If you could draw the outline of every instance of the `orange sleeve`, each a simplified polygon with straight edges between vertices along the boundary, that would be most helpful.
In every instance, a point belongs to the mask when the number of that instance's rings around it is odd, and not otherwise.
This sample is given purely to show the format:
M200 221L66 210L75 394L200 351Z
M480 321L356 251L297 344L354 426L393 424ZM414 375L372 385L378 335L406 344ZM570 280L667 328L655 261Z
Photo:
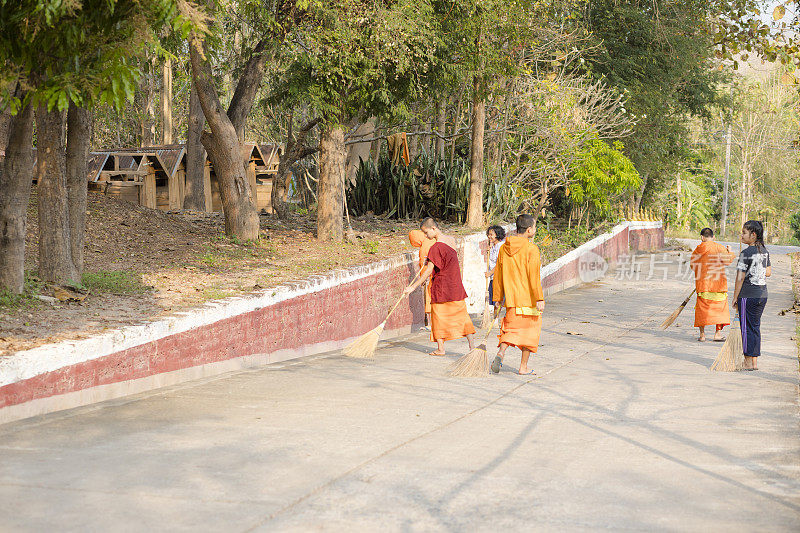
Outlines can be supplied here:
M498 256L495 268L493 280L492 284L493 288L493 292L491 300L494 302L503 302L504 297L503 276L503 258L504 254L501 252Z
M530 291L531 289L531 299L534 304L538 301L544 301L542 284L541 283L541 265L540 252L537 246L532 243L529 250L528 272Z

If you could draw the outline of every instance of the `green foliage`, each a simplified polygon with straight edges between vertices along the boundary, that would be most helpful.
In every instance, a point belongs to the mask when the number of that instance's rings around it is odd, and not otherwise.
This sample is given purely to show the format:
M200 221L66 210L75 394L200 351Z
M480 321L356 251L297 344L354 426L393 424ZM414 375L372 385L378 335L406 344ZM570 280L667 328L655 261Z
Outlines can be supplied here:
M573 202L580 204L589 203L595 211L596 216L606 216L612 208L612 202L625 193L637 188L641 185L641 180L638 172L631 161L622 153L623 147L621 142L615 141L612 146L601 140L594 140L580 152L572 166L572 177L569 188Z
M357 172L355 185L347 190L347 203L349 211L356 216L370 212L392 218L415 219L425 216L430 216L442 220L448 220L461 223L465 216L469 183L469 162L462 159L455 159L452 164L445 160L434 158L422 152L408 168L393 165L389 157L384 153L376 166L372 160L362 161Z
M514 181L510 173L500 173L500 175L493 178L489 178L484 188L484 210L489 221L509 221L535 203L532 193L521 184Z
M800 241L800 212L795 212L791 217L789 221L789 225L792 231L792 238L796 241Z
M379 241L375 240L367 240L362 243L362 248L364 253L371 254L377 254L379 250Z
M108 271L84 272L82 276L82 285L88 289L95 292L117 294L136 294L149 291L151 288L142 283L142 273L124 270L122 271Z
M142 52L143 46L152 36L149 28L159 31L168 24L185 34L200 26L179 12L179 0L152 0L145 2L135 0L0 0L0 62L4 67L0 73L0 107L8 107L15 112L22 103L12 94L17 81L30 90L26 98L35 105L46 105L49 110L65 110L71 101L80 108L100 103L119 108L133 98L139 73L133 58Z
M678 201L677 187L669 193L666 205L665 216L668 223L684 229L692 229L699 230L709 225L713 214L713 202L710 189L701 175L684 172L681 176L680 202ZM680 203L680 212L678 209Z
M422 78L432 60L436 35L429 2L422 0L399 0L392 2L371 2L364 0L335 0L328 2L310 2L304 23L302 45L291 50L287 66L273 92L271 102L306 105L332 124L345 124L355 117L377 117L400 118L407 114L406 105L409 99L418 96Z
M691 116L708 117L714 106L724 104L725 93L719 91L720 82L725 78L725 73L715 68L714 25L725 13L724 2L707 2L699 0L642 2L637 0L593 0L587 13L588 26L599 48L599 54L588 57L587 68L595 78L605 79L628 97L626 107L636 120L633 134L626 142L630 157L639 172L646 180L646 198L653 199L662 188L669 187L675 175L691 155L686 146L689 135L687 119Z
M34 306L39 302L35 297L42 291L43 283L39 279L30 272L26 270L24 279L23 292L20 294L14 294L6 290L0 290L0 309L5 309L9 310Z

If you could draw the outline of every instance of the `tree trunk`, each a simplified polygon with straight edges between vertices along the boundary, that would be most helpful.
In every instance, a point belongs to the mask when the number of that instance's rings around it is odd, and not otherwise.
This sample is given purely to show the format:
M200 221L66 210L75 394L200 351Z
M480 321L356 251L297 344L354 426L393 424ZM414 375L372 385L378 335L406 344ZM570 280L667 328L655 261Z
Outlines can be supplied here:
M155 142L155 114L154 107L155 85L154 75L155 63L155 57L148 61L149 70L144 77L144 83L142 87L143 95L143 113L140 124L140 128L141 146L152 146Z
M435 157L443 159L445 155L445 142L444 137L446 134L446 103L442 99L438 99L435 104L436 106L435 110L436 114L436 130L438 134L435 140L435 147L434 149Z
M26 231L26 217L30 196L33 162L32 139L34 114L32 105L27 105L10 119L8 143L5 147L5 158L0 179L0 288L18 294L22 292L24 284L24 251Z
M749 179L749 166L746 149L747 147L745 144L745 150L743 156L742 170L741 191L741 225L742 227L747 220L746 199L747 184Z
M256 45L250 58L244 68L230 103L227 114L234 128L240 143L244 142L244 131L247 117L251 110L258 90L264 75L266 63L269 57L267 50L268 39L261 39Z
M76 107L71 103L69 108L67 122L66 163L65 161L68 208L70 247L71 258L76 274L75 281L79 281L83 272L84 256L84 242L88 184L87 183L89 140L91 127L91 115L89 110Z
M280 156L278 172L274 180L271 195L271 201L274 213L284 220L288 218L289 212L287 202L288 191L290 184L290 171L296 162L316 152L319 148L306 146L307 135L321 120L316 118L309 121L300 129L295 139L293 126L294 122L293 113L289 113L287 139L284 152Z
M193 79L204 114L211 130L211 134L205 133L201 136L201 140L213 164L218 181L225 219L225 233L246 240L257 240L259 235L259 217L251 198L251 188L247 178L238 136L231 120L223 110L212 81L211 70L206 58L201 55L195 46L190 46L190 51Z
M455 157L456 141L458 137L457 134L460 124L460 118L462 113L464 90L466 89L462 88L458 96L453 123L452 137L450 143L450 148L449 161L452 165Z
M38 258L39 275L44 281L57 283L80 282L71 257L67 185L65 168L64 121L63 114L57 110L48 112L46 106L39 106L36 111L37 159L39 241Z
M167 56L162 66L162 93L161 104L162 118L162 144L172 144L173 140L173 124L172 101L173 96L172 79L172 68L171 59Z
M287 138L283 153L280 154L278 170L273 182L271 193L271 205L274 213L282 220L288 220L289 210L286 202L287 194L287 188L286 183L290 168L294 161L290 161L294 147L295 138L293 133L294 117L293 112L290 112L288 118Z
M325 125L322 131L320 141L320 174L318 186L317 227L317 236L318 240L335 241L342 241L344 236L343 227L343 204L345 161L344 128L340 125L333 126Z
M206 210L205 195L206 197L204 172L206 153L201 142L201 137L205 121L202 108L198 97L196 88L193 83L190 92L190 97L186 146L186 165L184 209L201 212Z
M483 190L484 186L483 173L484 138L485 114L485 99L479 94L480 82L476 77L474 84L475 93L473 98L472 129L470 169L470 185L467 210L466 225L472 228L478 228L483 226Z
M640 186L638 194L635 201L635 207L634 211L637 212L640 210L643 198L644 193L648 182L648 174L643 174L641 178L642 182Z
M9 142L11 131L12 115L8 113L4 112L0 112L0 151L4 151Z

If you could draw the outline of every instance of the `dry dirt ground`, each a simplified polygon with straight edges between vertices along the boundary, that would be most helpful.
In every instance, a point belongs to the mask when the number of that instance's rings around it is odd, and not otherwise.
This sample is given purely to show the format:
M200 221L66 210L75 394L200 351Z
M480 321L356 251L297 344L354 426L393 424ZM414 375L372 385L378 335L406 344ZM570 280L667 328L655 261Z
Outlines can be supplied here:
M320 243L314 237L315 221L312 215L294 214L288 223L267 215L261 215L261 237L258 243L240 243L225 236L222 215L218 213L167 213L146 208L90 191L87 209L84 286L90 289L85 301L46 303L32 297L11 303L0 300L0 356L63 339L80 339L105 330L143 322L211 300L249 293L338 268L369 263L411 249L407 239L408 231L417 227L418 221L392 221L370 216L350 220L358 239L345 243ZM35 283L38 232L35 190L28 216L26 267ZM570 247L556 241L542 249L545 260L552 260ZM455 234L469 234L465 227L449 226L448 231ZM54 294L51 288L40 286L33 292L46 296Z

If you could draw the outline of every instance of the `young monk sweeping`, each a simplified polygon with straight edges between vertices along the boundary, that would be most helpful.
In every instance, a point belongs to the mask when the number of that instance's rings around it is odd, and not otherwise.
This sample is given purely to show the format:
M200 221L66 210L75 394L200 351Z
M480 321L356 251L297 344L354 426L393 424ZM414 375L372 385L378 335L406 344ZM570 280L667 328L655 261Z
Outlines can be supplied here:
M724 247L714 240L714 232L709 228L704 228L701 232L701 242L693 251L690 261L690 265L695 275L697 299L695 309L695 321L694 326L699 328L699 341L703 343L706 339L704 327L714 325L716 329L713 340L719 342L725 341L722 331L725 326L730 324L730 315L727 294L728 284L724 266L731 264L735 258L729 246Z
M412 246L419 248L419 266L420 270L424 269L427 262L427 256L431 247L436 241L428 238L422 230L412 230L409 234L409 240ZM425 295L424 300L425 304L426 324L424 329L431 330L431 306L430 283L425 281Z
M444 234L432 218L426 218L421 225L421 229L429 239L436 240L428 251L426 264L417 280L405 289L405 295L409 294L430 276L431 310L431 341L436 342L438 348L429 355L445 356L444 341L467 337L470 350L474 349L474 338L475 328L467 311L466 302L467 295L462 282L455 240L450 236Z
M537 352L541 328L541 314L545 307L540 276L541 266L539 248L529 240L534 236L533 228L534 218L530 215L519 215L516 221L517 235L508 237L500 250L494 272L493 287L493 301L505 302L506 314L502 322L498 353L491 365L492 373L499 373L507 348L513 346L521 348L522 354L518 375L534 374L533 370L529 370L527 364L531 352Z

